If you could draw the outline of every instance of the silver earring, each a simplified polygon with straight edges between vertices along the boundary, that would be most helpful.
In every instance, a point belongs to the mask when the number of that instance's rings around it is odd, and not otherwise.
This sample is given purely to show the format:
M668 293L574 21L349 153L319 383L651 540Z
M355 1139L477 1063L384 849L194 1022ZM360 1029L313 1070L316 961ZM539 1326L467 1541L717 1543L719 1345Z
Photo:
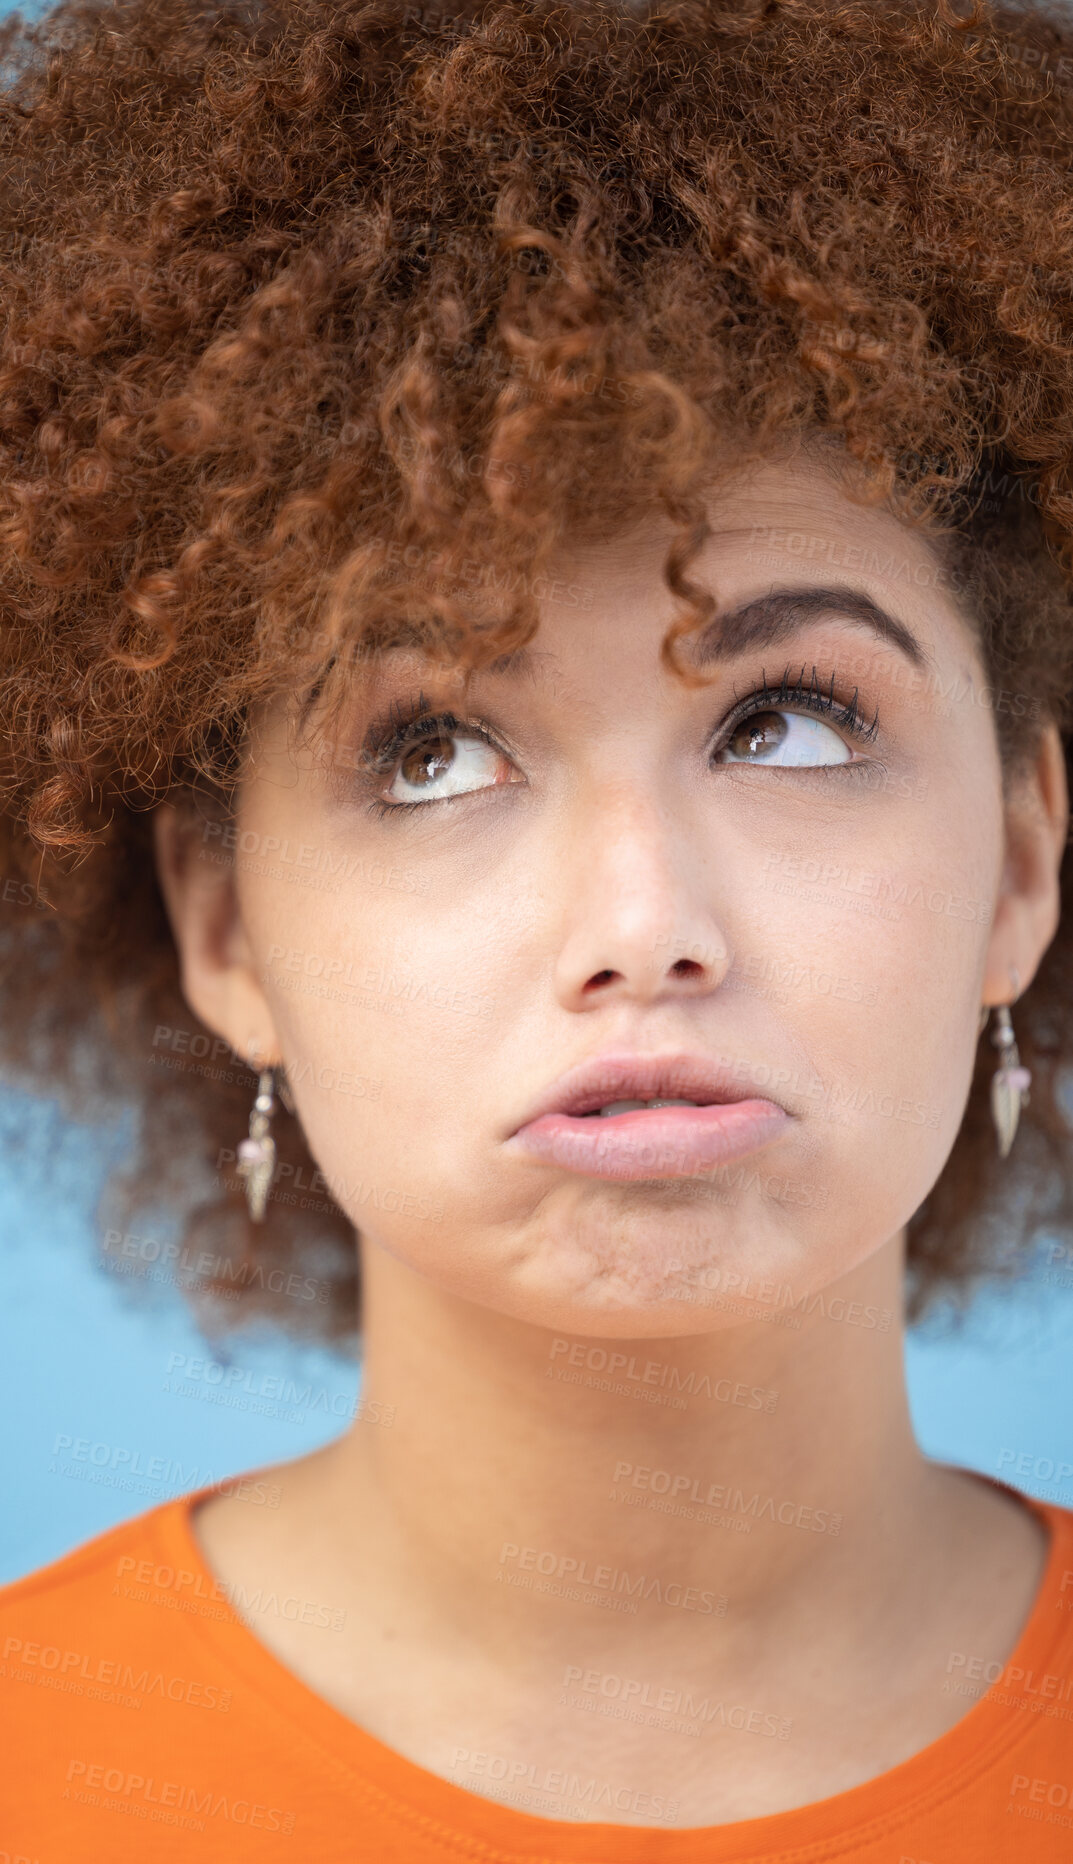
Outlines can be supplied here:
M1008 1006L996 1006L993 1012L998 1024L991 1032L991 1042L999 1052L999 1064L991 1079L991 1111L998 1138L1000 1156L1004 1158L1009 1154L1017 1128L1022 1109L1028 1105L1031 1071L1021 1064Z
M277 1087L280 1100L293 1113L294 1107L282 1068L270 1067L260 1072L257 1094L250 1115L249 1136L239 1143L237 1171L246 1179L246 1198L251 1220L263 1223L268 1190L275 1170L276 1146L269 1130L271 1118L275 1110Z

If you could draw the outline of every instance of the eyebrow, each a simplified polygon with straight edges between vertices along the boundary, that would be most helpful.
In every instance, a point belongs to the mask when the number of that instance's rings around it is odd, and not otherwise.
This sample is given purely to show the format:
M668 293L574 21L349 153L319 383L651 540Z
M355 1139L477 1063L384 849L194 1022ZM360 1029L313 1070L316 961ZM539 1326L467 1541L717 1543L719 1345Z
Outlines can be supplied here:
M752 650L780 645L821 616L847 620L865 629L922 669L932 667L932 658L906 623L888 612L864 591L848 585L807 586L773 589L715 617L700 634L693 647L693 664L702 667ZM520 647L489 664L484 672L511 675L528 671L533 661L527 647Z
M757 649L777 646L820 618L849 620L899 652L916 668L933 669L933 659L906 623L880 606L865 590L842 584L826 586L807 585L772 589L712 618L693 644L693 664L700 668ZM536 661L528 646L520 646L491 661L479 672L500 677L519 677L532 672ZM385 650L388 661L395 654L411 651L418 643L406 640L405 631ZM309 710L322 681L306 697L302 716Z
M701 633L694 652L699 666L758 648L776 646L822 616L845 619L865 629L907 658L916 668L931 667L931 657L907 624L884 609L866 592L848 585L773 589L717 617Z

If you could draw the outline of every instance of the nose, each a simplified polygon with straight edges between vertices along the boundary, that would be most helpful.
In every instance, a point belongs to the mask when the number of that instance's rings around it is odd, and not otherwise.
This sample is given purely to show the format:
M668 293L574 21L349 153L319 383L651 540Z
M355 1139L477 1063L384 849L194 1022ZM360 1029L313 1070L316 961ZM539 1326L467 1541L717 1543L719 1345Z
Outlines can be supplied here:
M702 995L719 987L732 962L728 940L704 878L710 855L690 830L688 813L678 814L656 795L652 784L638 780L576 797L568 858L561 863L564 932L556 966L557 990L564 1005L577 1010L614 997L648 1003L667 997Z

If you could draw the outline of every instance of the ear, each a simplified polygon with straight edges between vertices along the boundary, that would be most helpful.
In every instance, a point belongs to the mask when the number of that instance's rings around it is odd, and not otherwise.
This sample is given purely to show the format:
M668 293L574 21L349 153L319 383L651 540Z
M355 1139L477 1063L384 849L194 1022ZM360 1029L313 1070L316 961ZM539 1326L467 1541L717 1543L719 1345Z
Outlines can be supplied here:
M993 920L981 1001L987 1005L1009 1004L1027 988L1056 932L1060 913L1060 868L1068 837L1069 799L1064 750L1057 728L1050 722L1042 733L1038 753L1032 766L1013 780L1006 806L1006 852L1001 886Z
M179 956L182 991L188 1004L200 1021L229 1043L237 1057L257 1069L280 1063L280 1047L268 1003L260 987L241 916L233 860L211 832L215 825L190 816L170 804L162 804L154 811L153 832L157 874Z

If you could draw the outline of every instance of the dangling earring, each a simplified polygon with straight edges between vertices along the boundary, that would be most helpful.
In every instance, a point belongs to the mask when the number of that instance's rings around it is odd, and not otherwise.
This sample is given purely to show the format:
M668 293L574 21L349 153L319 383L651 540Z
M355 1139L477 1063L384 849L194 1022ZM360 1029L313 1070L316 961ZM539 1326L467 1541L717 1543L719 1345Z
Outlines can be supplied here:
M1031 1071L1021 1064L1008 1006L996 1006L993 1012L998 1026L992 1030L990 1040L999 1052L1000 1062L993 1075L991 1085L991 1111L998 1138L1000 1157L1005 1158L1009 1154L1017 1128L1022 1109L1028 1105Z
M263 1223L268 1190L274 1174L276 1151L275 1143L269 1131L270 1121L276 1105L275 1091L278 1085L279 1097L290 1111L294 1111L293 1103L281 1068L271 1067L260 1072L257 1094L250 1114L249 1137L241 1141L238 1147L238 1171L246 1180L246 1197L251 1220Z

